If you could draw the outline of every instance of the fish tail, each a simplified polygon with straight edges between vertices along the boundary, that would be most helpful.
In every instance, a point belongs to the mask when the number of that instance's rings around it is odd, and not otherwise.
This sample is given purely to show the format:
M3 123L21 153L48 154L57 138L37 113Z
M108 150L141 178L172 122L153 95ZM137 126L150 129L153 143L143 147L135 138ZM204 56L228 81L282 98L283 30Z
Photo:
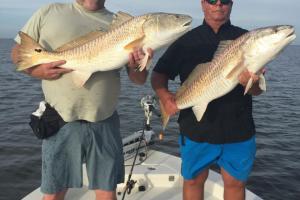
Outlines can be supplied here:
M168 114L167 113L164 107L164 106L160 100L159 101L161 114L162 122L163 129L164 131L169 121L170 115Z
M39 59L41 58L41 54L45 51L41 46L28 35L20 31L19 34L21 41L20 48L18 48L17 67L17 71L19 71L27 69L37 65L40 64Z

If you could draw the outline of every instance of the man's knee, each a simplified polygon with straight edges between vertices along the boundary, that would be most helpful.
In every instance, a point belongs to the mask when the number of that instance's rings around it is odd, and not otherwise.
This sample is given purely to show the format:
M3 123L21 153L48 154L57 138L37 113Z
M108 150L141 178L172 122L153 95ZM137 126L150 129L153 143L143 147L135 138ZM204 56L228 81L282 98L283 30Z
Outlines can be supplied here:
M43 199L44 200L64 200L65 195L67 191L68 190L66 190L53 194L44 194Z
M241 189L245 188L245 182L238 180L232 176L224 170L222 170L222 176L224 183L224 187L227 188L237 188Z
M245 183L241 181L237 180L233 178L231 179L224 179L224 187L227 188L237 188L241 189L245 188Z
M99 190L95 190L96 198L96 200L116 200L117 198L116 199L116 195L115 191L111 191Z
M190 180L185 180L186 187L187 186L200 186L204 185L204 184L207 179L208 175L208 170L206 170L202 172L195 178Z

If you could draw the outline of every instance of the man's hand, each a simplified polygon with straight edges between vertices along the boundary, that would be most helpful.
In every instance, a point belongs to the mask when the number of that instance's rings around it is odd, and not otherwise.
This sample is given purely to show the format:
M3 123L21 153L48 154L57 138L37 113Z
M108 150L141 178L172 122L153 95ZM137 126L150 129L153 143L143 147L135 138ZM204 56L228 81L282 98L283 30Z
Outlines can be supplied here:
M177 107L175 98L175 94L171 93L168 89L168 81L169 79L167 75L153 71L152 74L151 81L152 87L156 93L159 98L161 105L162 103L163 108L168 115L173 115L180 110Z
M259 77L260 75L265 73L265 68L263 68L255 74L251 72L250 73L247 69L242 72L239 76L238 79L239 79L239 83L245 87L246 89L249 80L250 80L251 77L253 81L251 85L249 86L251 86L248 91L245 89L247 91L244 91L250 94L256 96L262 93L262 89L259 86Z
M245 87L246 86L248 82L251 77L253 78L253 84L257 83L259 79L259 75L261 74L264 74L266 70L264 69L266 68L262 68L257 74L259 74L257 75L253 73L248 71L247 69L242 72L239 76L239 83Z
M24 71L33 77L41 79L50 80L54 80L60 78L63 74L68 73L72 71L71 69L67 69L59 67L60 66L66 63L67 62L63 60L59 60L61 61L58 61L42 64L39 65L25 70Z
M131 81L137 84L141 85L145 83L147 78L147 74L148 74L147 70L137 71L138 68L146 54L144 53L142 48L137 48L139 49L135 49L132 53L129 54L129 61L127 65L127 69L128 75ZM147 50L150 60L153 56L153 52L152 49L148 48Z
M253 84L254 84L259 80L259 76L254 73L250 72L247 69L243 71L239 76L239 83L245 87L246 87L246 86L248 82L251 77L253 78Z
M167 114L169 114L171 116L177 114L175 113L179 111L179 109L177 107L175 99L175 95L174 94L169 92L170 91L164 91L166 92L161 92L159 98L164 107L165 110Z
M136 70L136 69L139 65L142 59L144 58L145 54L142 48L138 48L133 51L133 52L129 54L129 61L127 66L132 69ZM150 48L148 48L147 51L150 56L149 58L151 59L153 56L153 50Z

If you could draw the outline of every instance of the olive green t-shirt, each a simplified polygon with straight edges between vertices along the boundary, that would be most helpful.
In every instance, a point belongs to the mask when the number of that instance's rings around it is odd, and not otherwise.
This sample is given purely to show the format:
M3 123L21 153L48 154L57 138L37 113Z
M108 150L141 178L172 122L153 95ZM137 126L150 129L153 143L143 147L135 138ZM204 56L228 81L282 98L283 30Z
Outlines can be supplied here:
M116 108L118 98L120 91L120 75L119 70L112 70L114 71L98 72L94 73L85 84L83 88L77 88L73 83L71 73L65 74L60 78L56 80L42 80L42 88L46 101L57 110L64 120L68 122L76 120L86 120L92 122L103 120L111 116ZM22 31L28 34L46 49L50 51L54 50L66 43L92 31L99 30L106 31L113 19L113 13L105 9L106 8L93 12L85 10L79 3L75 2L70 4L55 3L46 6L36 11L23 28ZM16 43L21 43L18 35L15 39Z

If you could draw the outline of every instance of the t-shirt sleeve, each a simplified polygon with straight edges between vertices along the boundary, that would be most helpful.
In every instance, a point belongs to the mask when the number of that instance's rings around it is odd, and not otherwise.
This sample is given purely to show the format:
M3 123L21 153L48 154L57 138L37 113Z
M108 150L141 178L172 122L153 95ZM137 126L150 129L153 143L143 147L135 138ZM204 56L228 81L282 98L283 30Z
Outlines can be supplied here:
M39 9L32 15L24 26L21 30L23 32L27 34L31 37L36 41L39 41L40 31L42 24L42 18L44 15L46 10L48 10L50 6L48 5ZM19 35L16 35L15 39L14 37L15 42L19 43L20 45L20 39Z
M158 61L156 65L153 70L154 71L163 74L167 75L170 78L168 79L174 80L175 78L179 73L180 68L181 64L182 56L182 47L181 49L179 43L175 42L170 46Z

